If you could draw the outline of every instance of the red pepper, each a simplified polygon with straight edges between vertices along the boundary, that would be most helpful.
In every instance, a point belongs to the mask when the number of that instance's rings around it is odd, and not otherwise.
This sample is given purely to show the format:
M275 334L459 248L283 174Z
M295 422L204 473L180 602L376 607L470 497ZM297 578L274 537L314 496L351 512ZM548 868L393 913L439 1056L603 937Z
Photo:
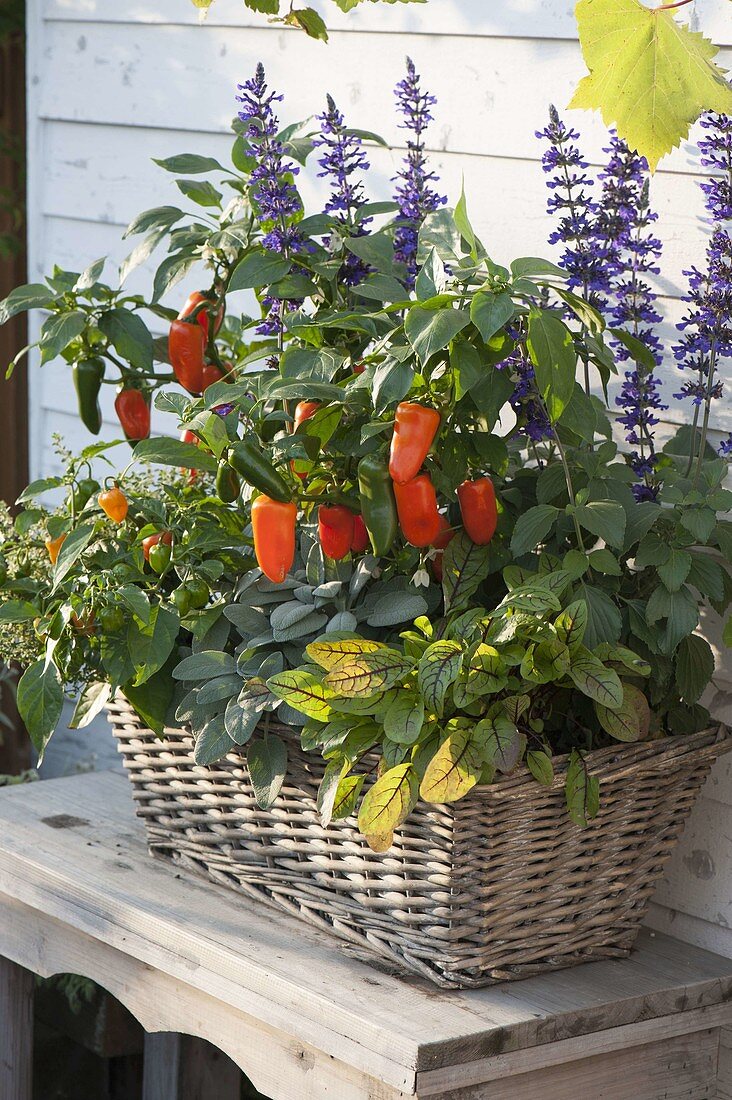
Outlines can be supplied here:
M354 536L354 512L342 505L329 506L321 505L318 510L318 530L321 546L325 555L333 560L339 560L345 557L350 551Z
M181 432L180 441L187 443L191 443L197 446L200 445L200 440L196 433L189 429L185 429ZM188 485L194 484L198 477L198 470L194 468L189 468L181 467L180 471L182 475L188 475Z
M293 432L297 431L301 425L314 416L321 406L321 403L316 401L302 401L296 406L294 417ZM290 463L291 472L304 481L307 477L307 470L311 468L311 463L306 466L303 461L292 459Z
M209 327L211 311L210 307L214 304L212 299L200 291L194 291L189 296L185 304L178 315L178 319L184 320L189 318L198 305L205 302L209 302L209 308L202 307L196 315L195 319L204 332L205 341L208 342ZM217 313L214 332L218 334L224 317L224 307L222 303Z
M404 484L395 483L394 489L400 526L405 539L412 545L419 548L433 545L440 532L441 517L437 507L436 491L428 474L421 474Z
M115 410L126 437L130 441L139 441L149 437L151 421L149 394L137 388L126 388L122 386L118 391L115 401Z
M170 362L178 382L191 394L198 395L202 392L204 362L205 340L203 329L196 323L183 320L174 320L171 324L168 345Z
M364 361L359 361L352 364L352 373L357 376L362 374L366 370Z
M295 557L297 506L294 502L286 503L274 500L264 495L260 495L252 502L251 515L255 553L258 564L265 576L274 583L282 583L286 578L293 564Z
M208 387L222 380L226 377L225 373L215 364L205 363L202 369L201 392L204 393Z
M416 403L402 402L397 406L390 452L389 473L395 483L403 485L416 477L430 449L440 425L441 417L437 410Z
M362 516L358 514L354 516L354 532L350 548L352 553L360 554L366 551L370 543L370 539L369 534Z
M495 492L491 479L485 476L472 481L465 481L458 487L457 491L464 527L471 540L478 545L487 545L492 540L497 524L497 510Z

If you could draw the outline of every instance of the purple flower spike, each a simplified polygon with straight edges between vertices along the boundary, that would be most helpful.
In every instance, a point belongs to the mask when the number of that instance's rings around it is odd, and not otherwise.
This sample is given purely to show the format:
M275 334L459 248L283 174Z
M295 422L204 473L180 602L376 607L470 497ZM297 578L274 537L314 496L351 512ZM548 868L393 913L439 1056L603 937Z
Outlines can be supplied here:
M438 176L428 169L423 136L432 118L429 108L437 102L435 97L421 90L420 78L411 59L407 57L407 76L398 83L394 91L400 111L405 120L399 125L413 135L407 139L407 153L403 167L394 179L397 184L394 196L399 208L399 226L395 235L395 258L407 266L407 284L411 289L416 279L419 229L426 216L445 203L446 199L431 186L438 181Z
M253 199L257 216L264 233L261 243L266 250L291 257L303 248L304 241L295 221L302 211L302 202L292 179L300 170L285 155L284 145L277 137L279 123L272 106L284 97L268 90L263 64L259 63L253 78L240 85L237 99L242 105L238 118L247 123L246 136L256 163L250 175ZM266 335L276 335L282 331L284 312L300 304L265 297L263 305L270 311L256 332Z
M343 115L338 109L332 97L327 95L327 110L319 116L320 134L313 143L323 151L318 161L323 170L317 174L321 177L328 177L331 182L331 194L325 206L325 212L333 215L347 228L349 236L363 236L366 232L366 227L373 219L357 215L366 202L360 174L368 170L370 166L361 140L347 129ZM352 253L347 253L340 274L340 281L347 286L355 286L364 281L370 270L369 266Z

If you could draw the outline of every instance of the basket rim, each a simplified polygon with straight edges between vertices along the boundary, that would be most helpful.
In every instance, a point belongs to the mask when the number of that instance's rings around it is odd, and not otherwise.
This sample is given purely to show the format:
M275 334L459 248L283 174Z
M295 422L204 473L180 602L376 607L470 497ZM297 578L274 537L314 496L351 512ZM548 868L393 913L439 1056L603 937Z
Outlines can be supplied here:
M732 730L722 722L715 722L704 730L691 735L672 735L654 740L641 742L623 742L589 751L585 758L589 766L597 771L612 770L616 776L623 770L633 771L645 764L652 767L671 753L679 759L694 753L700 759L720 756L732 750ZM498 775L492 783L475 785L470 795L510 795L529 782L533 785L537 783L525 762L510 773ZM150 731L121 692L117 691L105 706L108 713L129 714L133 723L141 732L146 731L161 744L166 740ZM566 753L552 757L554 776L552 783L542 787L546 792L563 787L571 755ZM269 729L288 738L300 741L298 727L271 718ZM191 736L190 728L183 726L166 726L164 731ZM239 758L245 755L244 746L235 746L225 759L234 754ZM306 756L314 761L323 760L317 752L307 752Z

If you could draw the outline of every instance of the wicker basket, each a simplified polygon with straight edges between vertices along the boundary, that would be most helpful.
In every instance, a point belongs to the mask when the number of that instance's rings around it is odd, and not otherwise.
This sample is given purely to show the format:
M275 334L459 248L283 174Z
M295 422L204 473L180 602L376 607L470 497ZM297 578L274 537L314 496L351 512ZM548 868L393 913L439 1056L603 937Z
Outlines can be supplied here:
M109 716L132 781L138 813L144 820L151 852L258 900L270 902L443 987L477 987L602 958L627 956L634 942L650 895L716 756L730 747L724 727L688 737L604 749L590 754L591 769L601 780L601 811L586 830L573 825L566 814L563 786L566 757L556 761L556 780L551 788L541 787L522 769L448 807L419 803L385 855L372 854L350 819L321 826L316 807L316 791L324 767L319 758L301 751L297 730L276 728L289 742L288 780L269 811L258 809L240 751L209 768L194 764L190 734L172 728L158 741L120 697L109 706Z

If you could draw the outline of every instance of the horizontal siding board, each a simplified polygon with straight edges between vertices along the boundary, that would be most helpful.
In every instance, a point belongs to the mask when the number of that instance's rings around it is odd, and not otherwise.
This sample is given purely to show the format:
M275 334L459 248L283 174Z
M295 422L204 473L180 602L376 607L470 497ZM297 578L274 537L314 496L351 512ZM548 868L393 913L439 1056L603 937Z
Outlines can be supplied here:
M576 34L574 15L574 0L512 0L508 3L488 3L484 0L429 0L428 5L412 3L381 4L377 7L365 2L349 14L343 14L332 2L316 3L331 29L356 34L366 31L385 34L436 35L456 35L476 37L575 38ZM121 5L118 0L45 0L43 10L46 20L177 24L192 25L198 23L198 13L190 0L156 0L154 7L139 0L127 0ZM696 0L693 12L693 25L700 28L718 44L732 44L732 34L726 0ZM208 26L261 27L265 17L252 15L241 0L215 0L206 20ZM316 51L321 44L312 44Z
M227 130L235 108L235 84L251 75L258 61L264 57L272 85L288 93L282 109L284 119L304 118L322 110L325 90L331 91L353 125L374 129L375 120L385 139L396 146L403 140L394 110L392 87L402 74L405 49L413 49L408 36L336 35L321 79L313 79L311 43L282 31L216 27L50 23L46 24L44 53L34 61L41 83L39 112L42 118L63 121L94 122L211 132ZM578 43L560 40L478 39L434 36L422 38L416 58L428 87L439 97L430 142L443 151L535 159L538 146L533 132L545 123L548 99L565 104L583 69ZM588 156L597 163L608 135L599 118L583 111L572 116L581 127ZM683 149L668 160L671 171L693 170L699 166L693 149ZM204 88L206 95L192 95L190 90ZM70 67L76 79L67 80ZM519 91L516 74L523 76Z

